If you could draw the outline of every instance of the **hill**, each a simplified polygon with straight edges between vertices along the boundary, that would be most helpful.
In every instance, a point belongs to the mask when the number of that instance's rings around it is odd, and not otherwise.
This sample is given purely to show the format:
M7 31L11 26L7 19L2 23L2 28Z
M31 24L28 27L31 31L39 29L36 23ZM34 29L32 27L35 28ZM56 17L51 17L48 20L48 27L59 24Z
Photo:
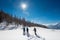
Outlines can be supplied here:
M19 24L25 26L34 27L35 26L40 27L47 28L47 26L40 24L34 23L27 21L23 18L22 20L20 17L20 19L16 17L12 17L12 15L10 15L2 11L0 11L0 23L4 21L6 21L8 26L8 24L13 22L18 25Z

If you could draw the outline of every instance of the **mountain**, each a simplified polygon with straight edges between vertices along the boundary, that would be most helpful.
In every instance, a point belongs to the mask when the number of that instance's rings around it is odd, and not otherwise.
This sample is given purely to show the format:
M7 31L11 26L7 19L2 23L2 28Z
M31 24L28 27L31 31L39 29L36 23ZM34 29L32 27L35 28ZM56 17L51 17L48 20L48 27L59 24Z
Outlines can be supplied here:
M60 29L60 23L58 23L54 25L48 25L48 28L51 29Z

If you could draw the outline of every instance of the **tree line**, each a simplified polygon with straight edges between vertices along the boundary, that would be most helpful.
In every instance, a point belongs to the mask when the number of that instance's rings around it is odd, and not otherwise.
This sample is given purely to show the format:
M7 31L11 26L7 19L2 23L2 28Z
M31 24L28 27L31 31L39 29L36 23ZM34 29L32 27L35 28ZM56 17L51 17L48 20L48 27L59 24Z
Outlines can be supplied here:
M25 18L21 18L23 19L19 18L15 17L17 16L13 17L14 16L10 15L9 14L2 11L0 11L0 23L4 21L7 21L8 24L7 25L10 23L15 22L15 24L19 25L18 24L25 26L33 27L34 26L40 27L47 28L47 26L41 24L33 23L29 21L26 21Z

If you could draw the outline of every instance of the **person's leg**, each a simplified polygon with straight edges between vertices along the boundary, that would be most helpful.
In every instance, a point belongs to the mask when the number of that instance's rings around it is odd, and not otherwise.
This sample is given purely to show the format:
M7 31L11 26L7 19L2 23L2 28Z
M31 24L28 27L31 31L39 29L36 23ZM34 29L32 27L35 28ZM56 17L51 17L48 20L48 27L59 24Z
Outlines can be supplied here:
M40 38L40 36L36 34L38 33L35 32L36 37Z
M36 36L36 31L35 34Z

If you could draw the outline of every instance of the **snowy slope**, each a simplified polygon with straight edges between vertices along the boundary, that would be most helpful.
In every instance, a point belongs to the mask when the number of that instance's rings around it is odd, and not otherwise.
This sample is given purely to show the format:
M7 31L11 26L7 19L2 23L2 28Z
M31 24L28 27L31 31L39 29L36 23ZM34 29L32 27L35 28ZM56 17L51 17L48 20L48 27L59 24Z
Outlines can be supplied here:
M48 25L48 28L51 29L60 29L60 23L58 23L54 25Z
M33 27L32 27L30 28L29 29L30 37L28 37L25 35L24 37L23 33L22 28L20 28L12 30L1 30L0 33L0 40L60 40L60 30L55 30L53 31L50 29L38 28L37 26L37 33L39 37L40 35L40 38L36 37L34 34Z
M55 30L57 29L53 30L55 29L48 29L37 27L36 26L37 31L37 35L41 38L39 38L35 35L34 34L33 27L29 27L29 31L30 37L27 37L27 35L23 35L23 32L22 25L18 25L18 26L13 23L8 25L9 26L6 26L6 22L2 22L1 24L0 22L0 40L60 40L60 30ZM13 29L13 30L12 31L12 29Z
M16 29L20 26L19 25L17 26L14 22L9 24L7 27L6 23L7 25L7 22L4 22L0 23L0 30L9 30Z

